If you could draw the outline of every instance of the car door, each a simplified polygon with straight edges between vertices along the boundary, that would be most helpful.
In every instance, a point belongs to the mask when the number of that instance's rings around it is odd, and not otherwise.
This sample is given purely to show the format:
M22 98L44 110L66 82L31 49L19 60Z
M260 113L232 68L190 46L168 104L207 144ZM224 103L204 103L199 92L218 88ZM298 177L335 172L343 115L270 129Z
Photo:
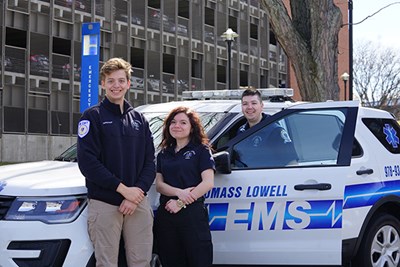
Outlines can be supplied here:
M230 154L232 171L229 175L217 173L214 187L206 196L214 247L214 264L254 264L273 265L277 264L328 265L341 264L342 224L342 214L343 198L346 179L356 174L350 165L356 118L358 109L356 104L348 103L341 107L337 102L319 104L308 104L285 110L270 117L227 143L227 150Z

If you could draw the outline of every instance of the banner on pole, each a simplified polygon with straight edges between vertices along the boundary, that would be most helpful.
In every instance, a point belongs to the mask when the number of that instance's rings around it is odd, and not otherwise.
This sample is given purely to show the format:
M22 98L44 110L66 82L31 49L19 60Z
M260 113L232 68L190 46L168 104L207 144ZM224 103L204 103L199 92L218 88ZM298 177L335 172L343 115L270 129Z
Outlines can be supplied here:
M81 113L88 108L98 103L99 65L100 43L100 22L94 23L83 23L82 28L82 53L81 78L81 84L80 107L80 111Z

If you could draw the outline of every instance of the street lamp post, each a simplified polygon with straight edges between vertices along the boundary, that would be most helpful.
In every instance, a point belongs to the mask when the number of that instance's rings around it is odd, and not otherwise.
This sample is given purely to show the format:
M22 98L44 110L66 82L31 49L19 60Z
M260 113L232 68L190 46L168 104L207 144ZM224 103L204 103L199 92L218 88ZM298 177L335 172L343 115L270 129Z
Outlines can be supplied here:
M228 89L232 89L231 82L231 50L232 42L235 40L233 39L239 36L239 35L230 28L228 28L221 36L227 44L227 48L228 64Z
M347 82L349 79L350 75L346 72L344 72L341 76L342 81L343 79L344 85L344 100L346 100L347 93L346 90ZM351 98L350 99L351 101Z
M348 18L349 28L349 73L350 71L349 78L349 100L353 100L353 0L348 0L348 12L349 20Z

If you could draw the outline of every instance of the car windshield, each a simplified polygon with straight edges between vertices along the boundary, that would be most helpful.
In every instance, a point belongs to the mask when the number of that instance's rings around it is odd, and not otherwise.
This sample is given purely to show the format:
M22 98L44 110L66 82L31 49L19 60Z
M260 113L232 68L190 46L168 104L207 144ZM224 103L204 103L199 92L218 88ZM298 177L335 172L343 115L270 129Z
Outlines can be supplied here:
M76 162L77 160L77 145L75 144L69 148L65 151L59 156L54 159L58 161L63 161Z
M144 115L149 122L150 129L153 133L154 143L157 153L158 152L158 148L162 138L162 134L163 124L164 120L168 113L160 112L143 112ZM198 113L207 134L217 123L222 122L222 120L226 115L226 113L220 112L202 112ZM77 162L77 147L75 143L74 145L69 148L59 156L55 158L55 160L62 161Z
M162 138L163 123L165 118L168 114L166 113L153 113L149 112L147 113L143 113L149 122L151 132L153 133L154 143L157 151ZM202 112L198 114L207 134L218 122L221 122L223 117L226 116L226 113L218 112Z

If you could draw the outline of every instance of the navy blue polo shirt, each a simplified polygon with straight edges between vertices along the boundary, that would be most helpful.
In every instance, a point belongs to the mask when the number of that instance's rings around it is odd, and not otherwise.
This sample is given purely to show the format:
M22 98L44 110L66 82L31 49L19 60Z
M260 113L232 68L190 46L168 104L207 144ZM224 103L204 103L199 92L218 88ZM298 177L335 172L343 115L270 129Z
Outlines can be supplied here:
M244 132L250 128L249 124L246 120L246 123L240 126L237 132L237 135ZM262 112L262 117L260 122L264 120L266 118L270 116L270 115L263 113Z
M164 182L174 187L183 189L197 186L202 181L201 174L204 170L211 169L215 170L215 163L209 148L205 145L201 144L195 144L189 141L189 144L176 153L175 152L174 147L169 147L161 151L157 156L157 172L162 174Z

